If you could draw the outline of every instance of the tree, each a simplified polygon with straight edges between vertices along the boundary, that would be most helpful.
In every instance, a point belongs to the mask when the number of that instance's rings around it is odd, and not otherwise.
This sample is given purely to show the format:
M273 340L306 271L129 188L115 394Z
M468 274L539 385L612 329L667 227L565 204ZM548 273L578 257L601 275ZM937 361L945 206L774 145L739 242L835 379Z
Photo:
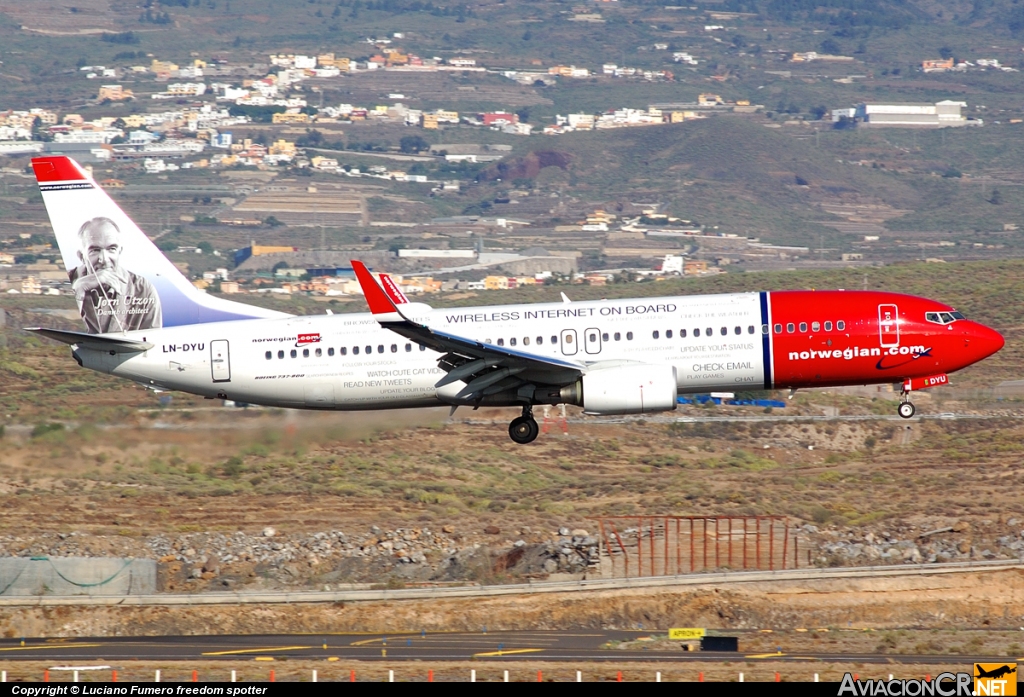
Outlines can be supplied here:
M828 112L828 108L823 105L819 105L811 108L809 111L817 120L822 120Z
M196 247L205 254L213 254L214 249L211 243L207 241L201 241Z
M269 216L264 219L263 223L270 227L278 227L284 225L281 221L274 216Z
M423 137L416 135L408 135L410 136L405 136L400 139L400 150L404 153L416 153L425 150L429 150L430 144Z
M515 113L518 118L520 122L527 123L529 120L530 115L530 111L528 107L523 107L518 110Z
M820 45L821 53L835 55L841 53L842 50L839 44L833 38L828 38L821 43Z
M1001 192L997 189L993 189L991 196L988 200L990 204L997 205L1001 205L1003 201Z
M953 51L949 46L944 46L939 49L939 53L942 59L947 60L953 56Z

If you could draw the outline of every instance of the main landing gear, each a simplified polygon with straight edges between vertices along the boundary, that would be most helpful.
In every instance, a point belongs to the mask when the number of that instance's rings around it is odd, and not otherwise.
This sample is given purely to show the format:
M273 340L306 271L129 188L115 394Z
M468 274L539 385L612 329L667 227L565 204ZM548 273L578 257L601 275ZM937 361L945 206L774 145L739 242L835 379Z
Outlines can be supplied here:
M898 407L898 415L905 419L913 418L916 410L913 404L908 401L902 401Z
M509 434L512 440L519 444L527 444L534 441L537 437L539 433L539 426L533 417L531 405L523 405L523 415L511 421L509 428Z

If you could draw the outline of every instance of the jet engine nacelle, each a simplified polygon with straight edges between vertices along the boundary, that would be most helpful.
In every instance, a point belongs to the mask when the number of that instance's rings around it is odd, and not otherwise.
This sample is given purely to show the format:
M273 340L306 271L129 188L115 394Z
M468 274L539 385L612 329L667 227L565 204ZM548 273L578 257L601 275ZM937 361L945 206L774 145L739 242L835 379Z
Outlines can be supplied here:
M676 369L669 365L623 365L590 371L573 385L561 389L562 401L583 407L585 413L599 415L637 414L674 410L676 406Z

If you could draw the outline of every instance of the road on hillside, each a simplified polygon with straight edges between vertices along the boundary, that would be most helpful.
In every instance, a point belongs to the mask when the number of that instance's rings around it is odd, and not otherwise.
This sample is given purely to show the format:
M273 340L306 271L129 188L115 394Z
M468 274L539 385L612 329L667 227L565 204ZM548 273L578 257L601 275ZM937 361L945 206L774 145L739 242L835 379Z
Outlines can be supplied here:
M8 639L0 640L0 668L7 661L41 660L57 662L152 660L164 661L302 659L379 661L434 661L494 660L644 662L753 661L932 664L988 662L1005 662L1007 657L938 655L811 653L686 652L680 647L669 650L615 649L615 642L634 641L652 633L644 630L571 630L487 632L482 629L478 632L370 634L313 634L291 635L127 637Z

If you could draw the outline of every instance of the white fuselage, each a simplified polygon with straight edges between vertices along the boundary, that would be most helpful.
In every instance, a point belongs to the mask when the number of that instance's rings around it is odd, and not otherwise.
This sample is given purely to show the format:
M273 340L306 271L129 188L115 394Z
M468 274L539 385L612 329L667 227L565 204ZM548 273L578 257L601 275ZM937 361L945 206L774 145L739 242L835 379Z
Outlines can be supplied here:
M436 364L440 356L381 326L369 313L229 321L132 332L130 336L154 345L143 353L114 355L80 348L75 351L84 366L131 379L147 386L270 406L348 410L434 406L450 402L439 397L433 385L445 374ZM539 355L575 361L584 367L612 360L674 366L678 393L764 388L765 374L762 325L766 323L758 293L561 303L436 309L414 304L406 306L408 315L438 331Z

